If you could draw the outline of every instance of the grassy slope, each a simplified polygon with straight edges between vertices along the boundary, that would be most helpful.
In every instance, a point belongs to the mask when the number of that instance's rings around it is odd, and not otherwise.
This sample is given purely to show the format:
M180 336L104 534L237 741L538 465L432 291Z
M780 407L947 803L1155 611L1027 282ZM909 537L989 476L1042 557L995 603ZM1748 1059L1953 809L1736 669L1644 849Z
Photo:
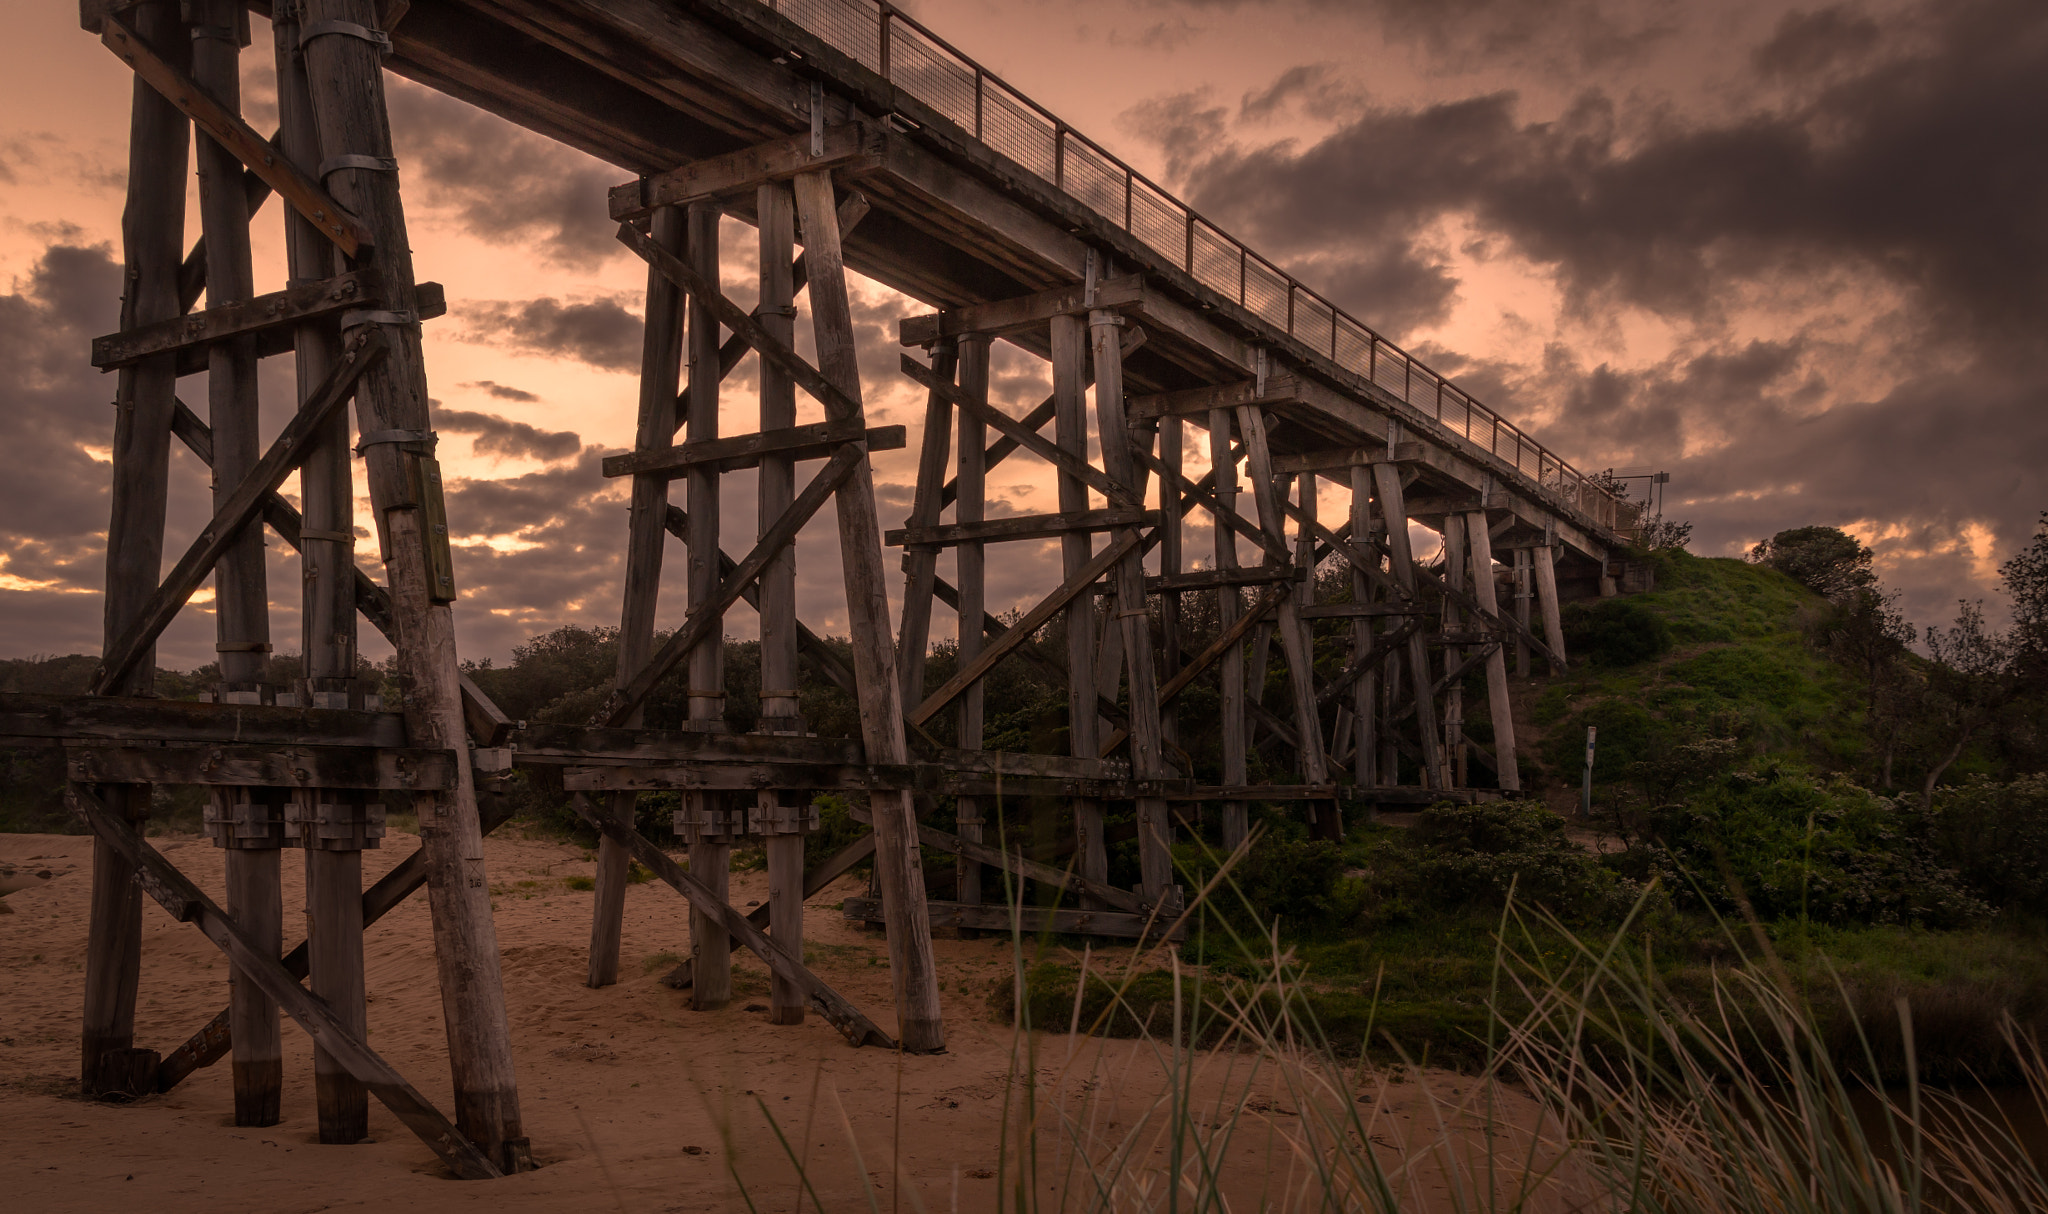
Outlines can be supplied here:
M1737 560L1700 558L1682 552L1662 558L1658 591L1631 600L1659 615L1672 630L1673 648L1661 657L1619 668L1584 665L1518 699L1517 736L1540 763L1539 779L1554 804L1575 808L1586 725L1597 725L1596 800L1619 795L1629 766L1691 737L1734 737L1753 756L1825 773L1857 767L1864 743L1861 694L1850 675L1813 649L1802 626L1823 611L1823 601L1779 572ZM1852 1006L1888 1073L1902 1066L1894 1002L1902 995L1912 1002L1924 1074L1936 1079L2013 1076L1999 1030L2004 1013L2048 1036L2048 953L2037 927L2010 924L1948 933L1901 927L1805 928L1789 923L1764 928L1790 979L1812 992L1843 1062L1860 1061ZM1476 908L1463 914L1367 912L1358 930L1292 933L1291 950L1307 968L1310 1012L1335 1044L1351 1048L1370 1042L1374 1054L1474 1066L1485 1058L1490 1004L1512 1019L1527 1009L1511 983L1497 982L1498 912ZM1663 981L1679 994L1710 992L1713 969L1758 948L1751 929L1666 914L1636 940ZM1038 1023L1064 1023L1072 1008L1074 969L1049 964L1032 984ZM1566 955L1566 941L1546 927L1524 923L1508 932L1512 947L1534 965ZM1203 956L1212 975L1251 972L1225 932L1212 930L1183 957ZM1169 1015L1170 985L1161 977L1134 990L1137 1015ZM1361 824L1346 843L1347 856L1364 865L1393 831ZM990 1007L1007 1016L1011 997L1006 982ZM1253 940L1243 952L1260 957L1265 945Z

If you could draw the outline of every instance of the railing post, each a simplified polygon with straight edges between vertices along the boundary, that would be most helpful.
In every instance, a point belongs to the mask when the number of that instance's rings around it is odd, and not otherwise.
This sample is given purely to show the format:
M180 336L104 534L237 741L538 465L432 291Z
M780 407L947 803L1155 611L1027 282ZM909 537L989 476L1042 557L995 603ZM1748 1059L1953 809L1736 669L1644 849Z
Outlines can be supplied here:
M893 11L887 3L883 3L879 6L879 72L884 80L889 80L891 67L890 32Z
M1239 242L1240 259L1238 291L1238 301L1241 307L1247 305L1247 249Z
M1287 310L1286 331L1290 336L1294 336L1295 320L1295 304L1296 284L1289 278L1287 286Z
M1064 151L1066 131L1064 124L1056 121L1054 128L1055 143L1054 154L1054 184L1057 189L1064 189Z
M1195 219L1192 212L1188 210L1185 214L1186 223L1185 228L1186 249L1185 254L1185 268L1192 278L1194 274L1193 260L1194 248Z
M985 141L983 130L983 101L986 84L984 74L977 64L975 68L974 132L976 140Z
M1124 204L1124 223L1126 232L1133 232L1132 220L1133 212L1134 172L1126 167L1126 184Z

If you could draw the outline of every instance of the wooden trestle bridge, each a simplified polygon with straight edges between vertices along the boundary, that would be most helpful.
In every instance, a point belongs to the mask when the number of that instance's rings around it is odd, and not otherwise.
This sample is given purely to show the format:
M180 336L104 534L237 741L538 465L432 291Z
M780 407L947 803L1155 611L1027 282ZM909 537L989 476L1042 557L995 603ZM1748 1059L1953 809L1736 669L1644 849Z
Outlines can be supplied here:
M1181 904L1167 847L1206 804L1225 844L1242 838L1248 801L1293 801L1328 836L1350 806L1481 796L1518 788L1507 663L1563 665L1557 591L1593 593L1634 512L1537 443L898 13L866 0L257 0L273 40L281 129L267 137L239 116L240 61L252 31L242 0L82 0L82 23L135 71L121 329L92 350L117 383L104 659L91 697L5 697L0 742L65 747L72 803L97 836L81 1076L88 1094L167 1090L195 1068L231 1055L238 1123L268 1125L281 1115L281 1011L314 1037L321 1140L361 1139L374 1094L465 1177L527 1167L481 840L505 815L494 789L514 767L554 766L602 838L588 981L616 981L627 859L636 857L691 902L695 1003L729 998L731 941L758 952L774 975L774 1021L795 1024L814 1008L851 1041L943 1049L930 926L1009 927L1011 908L980 903L984 868L1064 888L1068 908L1029 911L1025 929L1169 934ZM517 725L460 675L451 605L456 593L421 351L421 325L444 309L439 288L414 281L381 81L389 69L620 166L610 217L649 270L635 449L604 469L632 481L617 692L585 728ZM362 928L424 885L429 890L455 1097L453 1124L379 1057L365 1034ZM886 926L895 1000L893 1037L803 966L800 897L872 853ZM208 935L234 963L229 1007L165 1054L133 1042L143 894ZM1070 755L983 751L981 676L1054 620L1065 622ZM921 434L866 424L845 278L850 268L934 309L901 321L902 368L929 400ZM837 515L853 654L849 669L796 620L793 538L829 500ZM155 783L209 786L208 834L227 852L228 905L217 904L152 848L140 831ZM211 704L152 699L155 640L211 575L221 682ZM268 687L264 526L304 555L302 683ZM982 573L989 544L1056 537L1062 581L1007 627L989 612ZM1070 804L1071 872L1005 850L983 824L997 789ZM742 597L760 615L762 723L748 736L724 730L721 625ZM175 438L212 467L215 517L164 574L168 447ZM1214 786L1175 765L1176 695L1209 677L1219 680L1226 770ZM797 660L806 649L858 699L860 739L814 738L797 710ZM817 870L802 870L814 791L860 790L873 833ZM1050 360L1053 394L1020 419L988 401L990 343L999 337ZM1009 457L1057 468L1057 512L989 518L986 473ZM916 502L900 530L882 532L867 453L912 441L919 447ZM355 659L358 616L391 638L406 692L394 711L368 710ZM718 233L724 215L759 229L759 306L744 311L723 295ZM299 411L267 444L257 430L256 360L288 351L297 358ZM739 836L765 836L775 895L751 915L726 902L727 850ZM634 795L682 788L688 873L632 828ZM274 193L288 233L288 283L259 295L248 239L252 214ZM364 891L360 851L378 844L386 802L418 810L420 850ZM759 430L720 433L720 381L751 353L759 358ZM1109 884L1103 813L1132 804L1143 880L1132 890ZM656 648L656 596L669 532L689 562L684 622ZM304 850L310 939L287 953L280 896L281 853ZM355 565L352 448L363 460L385 583ZM720 475L757 468L758 517L751 537L719 519ZM1491 752L1461 735L1463 671L1484 665L1493 725ZM679 671L688 678L688 729L641 728L648 691ZM959 672L933 688L924 671L934 609L958 614ZM1353 656L1334 681L1311 670L1313 621L1345 620ZM1295 782L1251 785L1244 759L1261 732L1292 750ZM928 905L918 845L959 856L957 899ZM1215 596L1222 634L1195 650L1179 624L1187 595ZM1331 558L1350 569L1350 595L1320 603L1307 571ZM1288 671L1291 712L1260 706L1271 645ZM197 156L203 242L184 249L186 172ZM918 802L956 798L957 834L917 825ZM902 620L889 620L884 546L902 547ZM1318 518L1318 482L1350 490L1347 518ZM177 398L179 376L206 370L206 417ZM1417 562L1409 521L1442 534L1443 560ZM923 725L954 713L961 750L927 744ZM794 353L799 297L806 296L816 365ZM1185 549L1186 518L1213 524L1212 551ZM1189 441L1206 442L1205 475L1186 474ZM957 585L937 575L944 548L957 551ZM301 510L277 492L298 471Z

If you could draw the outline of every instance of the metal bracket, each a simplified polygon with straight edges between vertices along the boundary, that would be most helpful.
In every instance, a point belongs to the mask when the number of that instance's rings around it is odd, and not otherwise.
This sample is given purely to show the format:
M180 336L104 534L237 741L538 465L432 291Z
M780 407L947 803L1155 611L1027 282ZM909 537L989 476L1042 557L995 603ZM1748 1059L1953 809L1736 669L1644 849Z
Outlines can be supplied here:
M810 154L814 157L823 157L824 151L825 118L823 81L813 80L810 86Z
M320 163L315 174L323 183L334 172L347 168L386 172L397 172L399 165L394 157L381 157L357 153L347 153L331 157Z
M392 54L393 47L388 34L356 23L337 20L328 20L314 23L303 28L298 45L302 51L314 38L336 35L349 37L367 42L379 48L380 54Z
M355 449L356 454L364 454L369 447L382 444L422 442L431 444L437 442L437 435L432 430L414 430L394 429L368 432L362 435Z

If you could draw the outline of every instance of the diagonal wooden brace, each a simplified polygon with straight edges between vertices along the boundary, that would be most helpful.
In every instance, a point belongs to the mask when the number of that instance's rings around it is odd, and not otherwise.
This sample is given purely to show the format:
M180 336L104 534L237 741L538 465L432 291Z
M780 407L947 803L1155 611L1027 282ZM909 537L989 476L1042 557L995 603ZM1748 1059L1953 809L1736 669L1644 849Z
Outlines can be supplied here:
M862 416L862 406L842 393L817 370L768 333L749 313L735 305L686 262L664 249L629 224L622 224L617 237L665 276L711 310L719 323L744 339L750 347L824 405L829 421Z
M798 988L825 1019L856 1047L872 1042L890 1050L898 1044L841 995L784 950L740 912L684 870L665 853L628 824L608 814L601 816L580 792L572 799L576 811L589 825L628 849L632 856L688 900L699 912L719 920L730 934L762 959L772 972Z
M805 873L802 896L806 901L874 853L875 836L870 832L855 840ZM686 959L661 980L665 986L678 990L690 988L694 982L694 958ZM770 926L773 907L768 901L748 911L747 920L764 930Z
M908 720L921 726L984 675L1003 657L1032 635L1077 596L1084 592L1119 560L1140 547L1144 534L1134 529L1115 540L1051 594L1042 600L914 710Z
M348 257L357 258L374 242L369 228L335 201L322 186L269 143L233 111L216 100L181 70L159 58L138 35L115 17L102 18L102 42L133 69L139 77L190 118L202 130L263 180Z
M224 1007L208 1023L160 1061L157 1091L168 1092L193 1072L210 1066L228 1054L231 1044L230 1010ZM362 909L365 928L376 922L424 886L427 879L424 853L415 851L362 894ZM486 836L512 817L512 811L502 799L494 799L491 805L481 808L481 830ZM295 981L304 979L310 967L309 944L303 941L283 958L282 964Z
M67 801L97 836L135 867L137 883L174 919L195 924L233 963L237 973L247 977L430 1147L459 1176L466 1179L496 1178L503 1173L393 1068L334 1014L327 1004L303 987L276 957L254 945L237 923L138 834L133 826L84 785L67 785Z
M592 720L593 725L615 727L623 725L665 675L720 626L726 613L780 551L795 541L798 532L867 458L864 446L849 442L827 463L761 538L750 553L722 583L716 596L696 606L663 646L625 686L615 690Z
M108 649L92 686L93 694L106 694L129 673L275 491L314 447L313 439L322 424L349 399L360 376L384 357L390 342L380 327L370 327L361 342L343 353L339 362L275 440L269 450L222 504L210 522L149 601L130 630Z
M1081 458L1043 438L1032 428L1011 418L999 409L974 400L934 374L932 370L909 355L900 355L903 372L916 382L949 403L970 413L1014 442L1088 484L1119 505L1142 508L1143 499Z

